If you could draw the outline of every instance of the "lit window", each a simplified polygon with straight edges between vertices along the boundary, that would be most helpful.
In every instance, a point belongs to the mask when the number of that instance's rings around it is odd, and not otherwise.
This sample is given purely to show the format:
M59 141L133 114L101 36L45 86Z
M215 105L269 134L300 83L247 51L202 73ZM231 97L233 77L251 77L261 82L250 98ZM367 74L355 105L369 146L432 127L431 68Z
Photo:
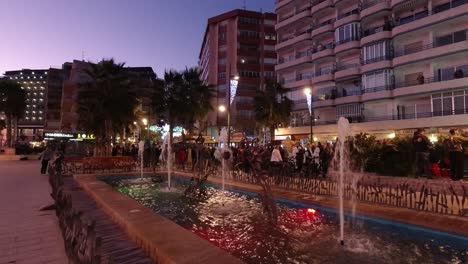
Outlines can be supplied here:
M45 72L45 74L48 74L48 72Z
M36 76L32 77L35 79L36 79Z
M18 79L18 77L15 77L15 79Z
M33 75L36 73L32 72Z
M38 84L41 82L37 81Z
M20 74L21 75L23 75L22 71Z
M44 80L43 83L46 83ZM38 83L39 83L39 82L38 81Z
M24 89L24 87L21 87L21 89Z
M44 77L40 76L40 80L41 79Z
M27 78L28 79L30 79L29 75Z
M29 117L26 117L27 120L29 120Z
M34 82L30 81L31 84Z
M42 120L42 117L39 117L40 120Z
M22 77L21 75L21 79L25 79Z
M10 77L10 79L13 79L13 77Z
M33 120L37 119L35 118L37 117L32 117Z
M31 106L29 104L25 107L29 108Z
M27 84L27 82L22 82L25 84Z
M27 89L30 90L32 88L28 86Z

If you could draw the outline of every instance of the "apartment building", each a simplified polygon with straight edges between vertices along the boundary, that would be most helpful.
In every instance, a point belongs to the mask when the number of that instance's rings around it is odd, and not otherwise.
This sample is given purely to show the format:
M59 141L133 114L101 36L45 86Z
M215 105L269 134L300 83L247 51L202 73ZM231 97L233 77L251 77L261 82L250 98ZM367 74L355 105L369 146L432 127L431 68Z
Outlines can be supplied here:
M21 85L21 89L26 90L26 109L23 117L18 121L19 135L23 135L27 137L31 140L42 136L43 130L46 124L47 95L49 76L48 77L49 69L38 69L34 70L28 69L21 69L23 70L6 71L4 75L6 79L16 82Z
M276 15L272 13L263 13L237 9L208 19L207 25L199 56L199 67L202 72L202 76L205 82L214 86L217 91L216 99L212 104L216 110L221 105L227 106L228 86L229 80L235 76L239 77L235 99L231 105L231 123L236 130L252 135L255 129L253 99L257 90L261 89L266 82L275 80L274 66L277 60L275 51L276 37L275 29ZM207 127L208 135L216 137L220 127L227 124L225 112L214 111L209 114L205 123L202 127Z
M381 138L412 133L414 128L425 127L433 134L444 133L451 127L468 128L468 0L382 0L366 1L344 0L281 0L276 3L278 43L276 49L278 56L278 64L275 68L278 80L290 90L289 97L296 103L289 127L275 131L278 138L294 135L298 138L305 138L309 135L310 117L304 88L311 88L314 119L314 136L321 140L333 139L337 133L336 121L342 116L348 118L354 131L372 133Z

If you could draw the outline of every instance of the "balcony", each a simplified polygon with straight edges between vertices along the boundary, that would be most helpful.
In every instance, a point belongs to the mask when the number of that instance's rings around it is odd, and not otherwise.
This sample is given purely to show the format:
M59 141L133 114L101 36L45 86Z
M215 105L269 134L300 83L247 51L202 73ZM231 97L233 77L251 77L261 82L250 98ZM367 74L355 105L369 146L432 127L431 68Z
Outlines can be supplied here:
M275 9L277 10L295 1L293 0L277 0L275 4Z
M468 4L468 0L454 0L439 6L435 6L432 10L428 11L426 10L407 17L401 18L394 23L395 27L392 32L394 37L406 32L413 31L420 28L438 23L457 16L463 15L468 13L468 8L455 8L463 5Z
M363 30L361 41L361 46L364 46L370 43L385 39L390 39L392 38L392 34L391 29L393 28L389 25L383 25L381 26L380 26L365 30Z
M436 43L432 43L409 49L402 49L395 52L395 57L393 60L393 65L394 67L418 61L431 59L437 57L460 52L468 51L468 40L460 41L460 42L444 45Z
M354 63L356 64L338 64L334 77L336 80L341 79L345 79L354 76L360 75L360 69L361 65L358 63Z
M351 38L343 40L336 42L334 51L336 55L337 54L351 49L360 49L360 42L358 38L357 37L355 38Z
M323 82L332 81L334 80L334 73L336 69L334 67L320 72L316 72L314 76L312 81L314 84Z
M468 80L468 76L459 76L456 79L455 76L445 76L441 79L438 75L434 77L424 78L424 79L405 82L400 82L395 84L395 89L393 93L395 97L402 96L412 95L417 94L424 94L443 91L446 90L452 90L458 88L465 88Z
M365 73L381 69L387 68L391 68L392 66L392 60L391 60L393 56L389 55L384 55L386 56L383 56L371 59L365 60L362 61L361 72L361 73Z
M309 108L308 107L307 100L305 99L301 99L300 100L296 100L292 101L294 102L292 110L293 111L305 110Z
M275 71L278 71L292 67L303 64L304 63L310 62L310 57L308 52L300 52L302 53L297 53L295 57L288 59L279 60L279 64L275 66Z
M348 24L355 21L359 21L360 20L360 16L358 8L347 13L339 15L334 23L334 25L335 29L343 25Z
M313 15L319 11L320 11L328 7L331 7L333 5L333 1L331 0L319 0L315 2L312 5L311 11L311 15Z
M303 41L307 41L310 40L310 36L309 31L304 31L306 32L301 32L294 36L295 37L291 37L288 39L284 40L276 45L275 48L277 50L283 49L283 48L291 46Z
M361 19L365 18L366 17L377 13L384 10L390 10L391 8L391 1L389 0L376 0L372 1L368 1L361 4Z
M319 59L331 56L334 56L334 52L333 47L335 46L331 43L326 45L325 45L315 49L312 53L312 61L315 61Z
M311 38L313 38L322 34L326 32L332 32L334 31L334 27L333 23L335 20L336 19L331 19L318 24L311 27Z
M337 97L335 100L335 104L337 105L344 104L359 102L361 100L361 96L363 93L361 89L363 89L360 87L354 87L350 88L338 88Z
M293 15L287 18L280 21L275 25L275 29L278 30L286 26L291 25L295 23L300 21L303 22L303 20L310 16L310 6L298 11Z

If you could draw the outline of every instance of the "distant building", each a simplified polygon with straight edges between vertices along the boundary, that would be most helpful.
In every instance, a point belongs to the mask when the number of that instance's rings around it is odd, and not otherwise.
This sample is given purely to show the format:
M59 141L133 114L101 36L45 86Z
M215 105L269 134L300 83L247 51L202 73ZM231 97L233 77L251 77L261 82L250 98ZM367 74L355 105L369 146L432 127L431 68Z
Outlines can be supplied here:
M262 13L237 9L208 19L208 22L199 55L199 65L204 81L216 87L217 93L216 100L212 103L215 110L209 114L203 127L208 127L208 135L217 135L220 126L226 126L226 113L217 112L219 105L227 106L227 92L229 80L237 75L240 77L236 96L231 107L231 124L236 128L249 134L253 134L255 126L254 117L253 98L257 90L261 89L268 80L275 80L274 66L276 62L276 54L274 50L276 42L276 35L274 26L276 22L276 15L271 13Z
M79 116L78 111L79 107L78 96L81 84L91 81L85 71L92 65L88 62L74 60L73 62L64 64L63 69L64 69L65 79L63 85L61 105L61 111L60 130L66 132L87 132L82 130L79 126ZM151 115L151 101L152 83L156 76L156 75L151 67L126 67L132 81L135 85L137 96L140 101L141 110L150 117Z
M21 85L21 88L27 92L26 107L24 117L18 121L19 135L23 135L28 137L31 140L41 137L46 123L47 97L49 78L49 69L39 69L35 70L27 69L21 69L23 70L8 71L4 74L6 78Z
M300 0L277 0L276 5L278 43L275 48L278 55L278 64L275 69L279 81L290 91L287 95L296 103L289 127L280 129L276 133L278 140L294 134L296 138L307 138L309 134L310 118L307 101L304 92L305 88L312 90L312 105L316 119L314 127L315 136L321 141L334 139L337 134L336 121L341 117L347 117L351 122L352 131L369 132L381 138L404 134L412 135L415 128L422 127L430 128L430 134L446 133L451 126L468 128L468 1L432 0L411 1L391 0L374 1Z

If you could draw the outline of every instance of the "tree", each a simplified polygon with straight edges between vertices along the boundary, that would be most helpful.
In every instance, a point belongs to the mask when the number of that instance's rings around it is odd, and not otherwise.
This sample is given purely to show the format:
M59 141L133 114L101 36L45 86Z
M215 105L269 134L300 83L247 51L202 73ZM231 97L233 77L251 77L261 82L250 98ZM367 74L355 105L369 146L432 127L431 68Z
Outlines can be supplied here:
M125 63L115 63L113 59L105 59L97 64L90 64L90 67L84 72L90 80L82 85L78 96L79 104L79 126L88 133L93 132L96 138L95 156L107 156L111 154L111 142L115 138L116 132L121 131L130 125L135 120L134 111L138 102L128 74L124 67Z
M266 127L269 128L271 140L274 140L274 131L280 126L287 126L290 118L293 105L293 101L286 96L287 90L285 89L279 84L275 82L271 82L266 84L265 90L258 91L254 98L255 114L255 118L257 122Z
M12 129L17 129L18 119L22 118L24 114L26 107L26 91L22 90L20 84L8 80L0 81L0 112L4 112L6 117L7 139L7 147L13 147ZM17 124L14 128L13 123Z
M209 112L214 110L211 103L216 91L212 85L206 85L203 81L201 77L201 72L196 68L186 68L182 73L182 75L184 90L188 97L187 100L188 111L186 113L184 125L187 130L188 128L189 134L192 134L193 124L198 121L204 118Z
M165 72L163 81L160 79L155 82L152 100L153 109L160 119L165 119L169 127L170 137L172 142L173 128L177 125L181 125L191 131L195 122L205 117L207 113L213 109L211 102L214 95L214 90L212 86L204 84L201 78L201 74L197 68L190 68L180 72L171 70Z

